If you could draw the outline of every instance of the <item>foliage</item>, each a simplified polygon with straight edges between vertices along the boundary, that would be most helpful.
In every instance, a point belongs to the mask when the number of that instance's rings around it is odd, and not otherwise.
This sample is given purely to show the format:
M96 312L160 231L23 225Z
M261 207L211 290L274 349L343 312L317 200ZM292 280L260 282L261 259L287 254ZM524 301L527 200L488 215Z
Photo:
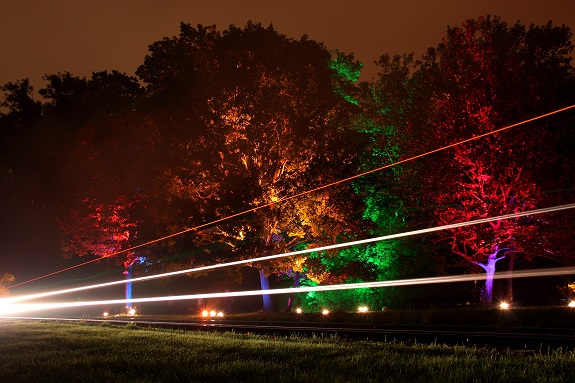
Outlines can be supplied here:
M419 88L427 88L427 97L417 106L426 112L428 128L434 135L434 143L448 144L493 130L503 126L561 106L560 90L574 78L569 56L573 49L568 28L549 25L526 27L518 23L510 27L498 18L487 17L466 21L461 27L449 28L445 39L435 48L430 49L419 64L412 80ZM532 209L545 203L540 186L546 181L536 169L543 164L538 159L553 157L553 152L541 151L542 147L550 148L545 141L552 133L542 128L536 134L525 128L513 130L456 147L425 168L427 193L436 206L436 217L440 223L452 223ZM482 267L489 274L483 297L487 304L491 303L491 279L497 261L506 257L513 259L521 255L524 262L543 251L536 238L539 226L543 223L539 217L521 219L500 221L489 224L451 230L444 238L450 243L454 253L470 264ZM437 163L445 164L438 168Z
M15 280L15 277L11 274L7 273L3 273L0 277L0 297L4 296L9 294L8 288L11 283Z
M147 257L145 272L173 270L336 243L571 202L574 196L573 112L548 118L441 152L294 198L290 197L361 172L369 171L575 102L575 76L570 60L573 49L569 27L509 25L495 17L482 17L448 29L445 39L419 59L410 54L399 56L382 55L378 61L378 76L374 81L357 84L362 66L353 55L331 50L305 36L295 40L254 22L220 31L214 26L181 24L179 35L154 42L135 78L116 71L95 72L88 79L65 72L45 75L38 102L28 78L0 86L0 203L4 228L25 209L53 216L63 231L63 248L68 255L108 257L133 245L171 233L189 232L118 258L119 263ZM443 274L456 268L493 273L499 268L528 267L536 257L567 264L573 262L572 219L568 214L560 213L451 230L438 236L413 237L351 249L316 253L256 264L263 281L274 273L282 283L305 284L384 280ZM325 293L296 298L311 307L327 305L348 309L363 302L373 307L394 306L422 299L405 292L389 290ZM247 211L248 213L195 230L189 228ZM225 277L240 277L233 269Z
M339 178L353 170L353 141L344 128L349 105L334 92L334 83L342 76L330 63L330 53L320 44L304 37L297 41L278 33L272 28L249 23L245 28L231 27L221 33L212 27L181 25L180 36L160 41L150 46L150 53L138 71L154 105L153 116L169 143L174 165L166 168L163 176L167 186L167 198L180 214L172 217L175 226L190 227L206 221L253 208L254 212L200 232L195 241L199 246L216 240L221 246L219 254L235 259L288 251L301 243L314 246L335 241L338 236L345 237L354 232L345 211L353 211L353 197L345 187L334 188L276 204L280 200ZM276 262L254 265L270 273L291 273L301 260L282 259ZM340 63L353 58L340 55L336 59ZM342 145L345 140L352 145Z

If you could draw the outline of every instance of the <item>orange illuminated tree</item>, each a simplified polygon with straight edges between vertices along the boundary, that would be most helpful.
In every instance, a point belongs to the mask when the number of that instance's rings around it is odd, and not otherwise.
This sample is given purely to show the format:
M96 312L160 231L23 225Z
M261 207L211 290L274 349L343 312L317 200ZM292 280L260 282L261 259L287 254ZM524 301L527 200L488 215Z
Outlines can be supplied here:
M339 178L354 168L354 140L346 130L345 121L354 105L340 95L335 88L349 86L357 79L346 77L333 66L331 53L320 44L305 37L295 40L278 33L272 28L249 22L245 28L231 27L221 33L214 27L181 25L179 36L159 41L150 46L150 53L137 73L146 84L155 120L169 138L169 154L172 164L164 173L167 195L172 205L172 226L189 227L251 208L274 204L242 217L220 223L195 237L197 244L216 241L221 245L220 260L246 258L288 251L298 245L312 246L332 242L353 232L353 226L347 213L354 201L348 186L321 191L307 196L276 204L281 199ZM301 269L302 259L253 264L259 270L262 289L267 287L269 274ZM359 68L351 56L336 54L337 58ZM272 303L264 296L264 310L269 311Z

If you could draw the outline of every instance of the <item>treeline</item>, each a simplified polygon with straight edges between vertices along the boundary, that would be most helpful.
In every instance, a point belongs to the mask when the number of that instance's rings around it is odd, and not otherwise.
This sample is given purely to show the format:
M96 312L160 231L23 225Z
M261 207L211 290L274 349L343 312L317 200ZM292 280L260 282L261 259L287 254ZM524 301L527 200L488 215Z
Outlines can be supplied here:
M134 77L113 70L95 73L85 79L66 72L46 75L39 102L28 79L4 84L0 122L0 192L3 226L33 203L48 211L62 234L62 252L68 256L113 256L135 273L156 272L245 259L574 202L574 111L570 110L391 167L396 162L513 124L575 103L575 78L571 60L571 30L565 26L508 24L496 17L485 17L448 29L443 41L420 57L383 55L378 61L378 75L372 81L358 82L362 66L352 55L331 50L305 36L297 40L256 23L224 30L181 23L180 35L155 42ZM537 259L547 259L546 266L573 263L573 213L565 212L505 220L340 250L307 254L250 264L259 271L262 288L278 282L295 286L433 276L467 271L488 273L487 283L477 291L477 300L492 304L492 278L495 270L533 267ZM422 291L367 290L313 293L294 298L312 309L325 305L350 310L360 303L376 307L413 304ZM149 246L121 252L138 244L200 226L186 233ZM363 172L368 174L324 188L320 187ZM274 307L268 295L264 297L264 311ZM241 275L232 269L228 277ZM511 284L505 292L512 298Z

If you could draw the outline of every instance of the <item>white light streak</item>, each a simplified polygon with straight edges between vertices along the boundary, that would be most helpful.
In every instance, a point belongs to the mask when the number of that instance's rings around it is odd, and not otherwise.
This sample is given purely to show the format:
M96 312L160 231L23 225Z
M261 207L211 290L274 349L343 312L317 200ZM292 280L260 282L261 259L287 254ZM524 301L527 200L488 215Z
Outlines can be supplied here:
M116 281L61 290L0 299L0 305L5 304L25 301L40 298L68 293L133 282L137 282L162 278L183 274L203 271L232 266L264 261L296 255L312 253L365 244L398 238L428 233L468 226L531 215L541 214L575 208L575 203L539 209L486 218L441 226L377 237L337 244L273 255L230 262L188 269L166 273Z
M104 305L124 304L129 302L136 303L202 299L267 295L302 293L317 291L330 291L366 288L374 288L415 285L447 283L485 280L487 274L466 274L462 275L386 281L356 283L318 286L310 286L291 288L213 293L173 296L138 298L112 300L94 301L28 304L14 303L0 303L0 317L18 313L64 308L82 307ZM564 267L562 268L554 268L531 270L523 270L511 272L499 272L494 275L494 279L538 277L575 274L575 267Z

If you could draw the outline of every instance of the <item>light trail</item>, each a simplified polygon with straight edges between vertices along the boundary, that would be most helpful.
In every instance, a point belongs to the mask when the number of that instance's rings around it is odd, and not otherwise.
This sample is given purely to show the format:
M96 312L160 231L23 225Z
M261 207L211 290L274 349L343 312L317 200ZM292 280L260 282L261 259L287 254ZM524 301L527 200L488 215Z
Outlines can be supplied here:
M105 258L110 258L126 252L130 251L169 239L187 233L256 211L265 208L321 190L365 176L365 175L373 173L432 154L445 150L482 138L502 132L506 130L548 117L575 108L575 104L559 109L513 124L445 146L417 155L386 165L360 173L350 177L333 182L302 192L289 196L281 198L277 201L258 206L230 215L190 228L155 239L111 254ZM75 267L73 267L57 271L26 281L6 287L9 289L48 277L68 270ZM74 266L77 267L94 262L104 258L99 258Z
M24 304L5 304L0 306L0 317L35 311L80 307L136 303L189 300L216 298L244 297L248 296L285 294L330 291L370 288L376 288L433 284L486 280L486 274L481 274L468 274L452 276L435 277L389 281L370 282L316 286L310 286L294 288L290 288L213 293L171 296L124 299L75 302ZM525 270L510 272L498 272L492 277L495 279L541 277L563 275L569 275L575 273L575 267L564 267L562 268L555 268L531 270Z
M575 203L563 205L509 214L475 220L452 224L406 232L354 241L285 253L218 264L159 274L92 285L61 290L0 299L0 304L6 304L25 301L40 298L85 290L98 288L133 282L143 281L208 270L270 260L290 256L330 250L398 238L428 233L491 222L499 220L511 219L530 215L534 215L571 209L575 208Z

